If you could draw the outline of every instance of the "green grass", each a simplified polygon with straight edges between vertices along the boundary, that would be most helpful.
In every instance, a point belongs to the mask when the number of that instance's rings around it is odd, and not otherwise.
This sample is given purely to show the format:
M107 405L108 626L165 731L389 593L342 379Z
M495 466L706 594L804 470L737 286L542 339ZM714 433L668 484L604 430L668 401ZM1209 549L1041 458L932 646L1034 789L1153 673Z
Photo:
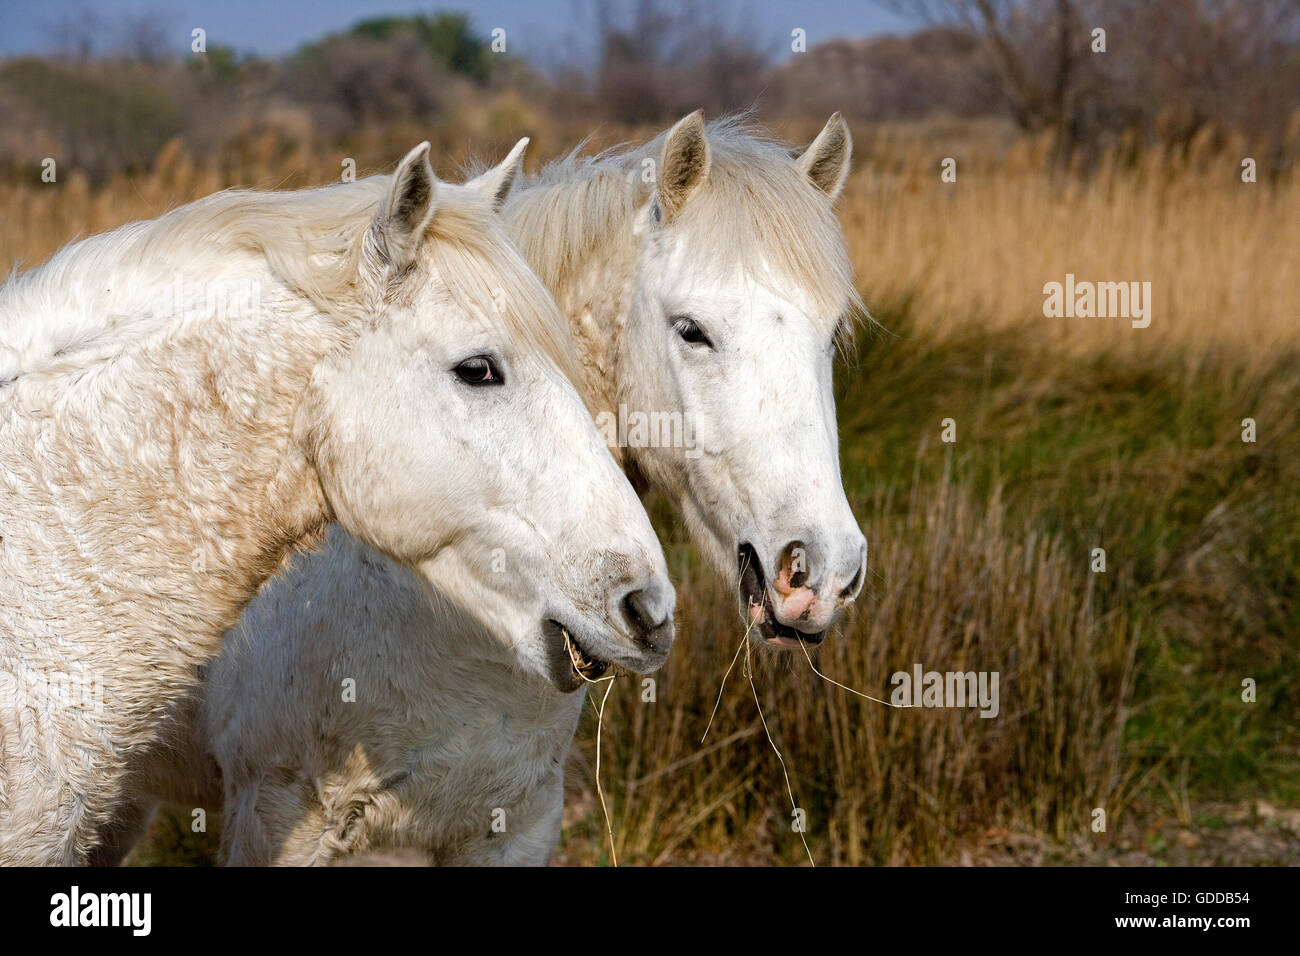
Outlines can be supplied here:
M1139 646L1134 712L1126 724L1126 745L1149 767L1166 763L1194 799L1298 798L1300 763L1296 758L1300 708L1295 688L1300 636L1300 356L1282 353L1263 363L1168 353L1136 360L1103 355L1070 361L1036 345L1033 327L991 335L975 322L936 341L915 336L905 307L878 316L892 333L865 341L839 395L846 488L864 501L882 484L902 490L915 481L924 495L951 469L951 480L984 498L998 486L1014 532L1032 530L1057 536L1083 569L1094 546L1106 548L1108 573L1095 592L1101 614L1124 615L1146 634ZM940 421L956 418L958 441L950 446L939 445ZM1242 443L1240 421L1249 415L1259 423L1258 443ZM1257 681L1258 701L1242 704L1241 679ZM909 496L899 493L892 501L905 508Z

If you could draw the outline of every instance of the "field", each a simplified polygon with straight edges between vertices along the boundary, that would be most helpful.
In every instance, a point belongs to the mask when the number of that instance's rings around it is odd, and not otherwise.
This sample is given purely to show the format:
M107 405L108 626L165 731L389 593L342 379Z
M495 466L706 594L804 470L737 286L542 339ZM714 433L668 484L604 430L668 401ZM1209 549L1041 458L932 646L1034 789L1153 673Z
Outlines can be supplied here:
M852 617L812 659L824 675L872 697L889 699L891 673L912 669L1000 672L1001 713L989 720L972 709L896 709L856 696L816 675L803 655L744 654L721 685L743 633L731 589L700 562L662 502L650 501L679 591L679 644L647 704L633 679L617 680L604 711L600 773L621 863L894 864L977 862L1300 863L1300 439L1300 177L1260 170L1259 183L1242 183L1240 145L1206 137L1169 149L1120 149L1068 170L1050 162L1051 143L1015 138L999 127L930 124L855 131L859 148L840 212L864 295L877 321L836 371L845 487L871 543L871 576ZM169 146L147 176L0 185L0 261L34 265L62 244L237 182L295 185L334 178L338 165L266 154L225 166L203 165ZM1081 279L1151 282L1152 324L1141 329L1120 318L1045 318L1043 286L1070 273ZM562 863L611 862L596 784L594 706L572 754ZM161 819L133 862L210 863L216 834L190 835L187 810ZM957 157L957 182L940 182L940 159ZM792 826L794 804L807 814L806 846ZM1242 441L1245 418L1255 420L1256 441ZM1094 572L1094 548L1105 549L1106 571ZM946 418L954 419L956 442L941 440Z

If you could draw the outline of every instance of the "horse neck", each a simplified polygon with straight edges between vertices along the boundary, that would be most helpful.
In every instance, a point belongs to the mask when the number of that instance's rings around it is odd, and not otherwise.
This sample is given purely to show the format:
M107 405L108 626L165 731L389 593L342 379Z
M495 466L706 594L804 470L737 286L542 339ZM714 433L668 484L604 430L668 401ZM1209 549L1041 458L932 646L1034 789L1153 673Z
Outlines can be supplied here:
M256 306L238 314L177 319L101 354L69 358L69 365L21 376L0 394L0 498L14 503L1 518L0 572L27 600L0 602L0 609L18 607L25 619L2 622L43 642L59 638L42 632L55 620L62 634L84 635L86 655L107 661L106 671L130 656L188 666L212 655L244 606L292 547L324 526L327 514L319 483L291 440L292 417L317 359L344 338L342 330L263 275Z
M463 727L467 739L545 738L568 726L569 719L581 708L586 691L561 693L545 678L521 670L512 651L480 620L454 592L454 585L432 585L424 575L405 570L413 588L423 589L430 612L418 640L403 642L405 647L392 650L394 660L408 656L407 669L423 675L418 693L429 702L426 710L446 723L448 736L456 735L456 727ZM485 709L483 701L498 702Z

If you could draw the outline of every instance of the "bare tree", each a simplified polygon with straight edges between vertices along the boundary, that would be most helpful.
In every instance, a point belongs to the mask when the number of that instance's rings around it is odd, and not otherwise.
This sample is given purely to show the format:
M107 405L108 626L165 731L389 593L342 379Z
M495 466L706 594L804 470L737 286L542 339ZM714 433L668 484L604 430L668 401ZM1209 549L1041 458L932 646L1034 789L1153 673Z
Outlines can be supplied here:
M173 46L173 39L166 16L156 11L149 11L141 13L125 15L118 30L120 47L127 56L146 62L157 62L165 59Z
M1280 136L1291 113L1300 103L1300 3L1295 0L876 0L882 5L919 21L952 25L980 38L997 68L1006 108L1019 126L1030 131L1054 129L1063 154L1108 132L1136 128L1182 139L1209 125L1264 135ZM1095 55L1090 47L1094 28L1107 30L1106 55Z
M611 117L629 122L657 122L700 107L712 114L751 105L762 89L773 53L756 42L751 29L729 13L727 7L690 0L635 0L627 6L607 0L597 6L597 31L601 39L600 58L594 84L597 97Z
M108 29L104 18L95 10L85 7L64 12L59 18L46 24L44 29L58 51L64 55L83 61L90 59L96 52L104 47Z
M1086 34L1082 31L1079 0L879 0L886 7L921 20L957 25L983 38L1000 76L1008 107L1017 124L1030 132L1052 127L1071 140L1078 134L1079 118L1074 106Z

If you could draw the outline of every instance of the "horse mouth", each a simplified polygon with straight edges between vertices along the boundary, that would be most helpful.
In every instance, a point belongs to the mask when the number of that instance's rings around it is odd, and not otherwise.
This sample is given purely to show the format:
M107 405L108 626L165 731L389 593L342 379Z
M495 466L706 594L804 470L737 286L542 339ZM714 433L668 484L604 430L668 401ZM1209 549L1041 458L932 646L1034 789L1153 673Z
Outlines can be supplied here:
M580 683L594 681L604 676L610 667L610 662L598 658L585 648L564 625L552 618L546 622L547 629L558 639L568 660L570 673L576 680L575 687Z
M741 543L737 552L740 581L739 587L744 606L742 613L748 621L752 621L759 634L767 644L780 647L797 647L802 644L818 645L825 639L826 631L806 633L777 621L762 567L754 548L747 543Z

